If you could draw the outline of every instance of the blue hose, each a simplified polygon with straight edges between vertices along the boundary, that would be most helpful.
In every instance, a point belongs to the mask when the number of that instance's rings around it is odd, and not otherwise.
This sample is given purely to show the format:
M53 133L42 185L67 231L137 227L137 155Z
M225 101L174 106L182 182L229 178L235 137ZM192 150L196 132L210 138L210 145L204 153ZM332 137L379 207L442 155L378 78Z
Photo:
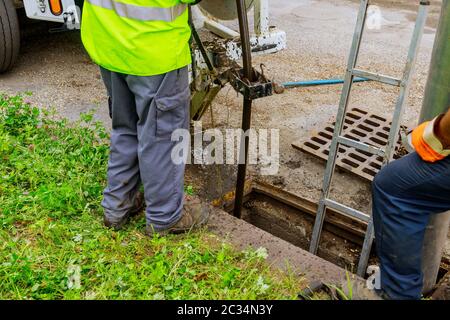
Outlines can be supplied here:
M282 86L286 88L303 87L313 86L326 85L343 84L345 80L341 79L326 79L324 80L300 81L294 82L287 82L282 84ZM353 83L359 82L370 81L370 79L364 78L354 78Z

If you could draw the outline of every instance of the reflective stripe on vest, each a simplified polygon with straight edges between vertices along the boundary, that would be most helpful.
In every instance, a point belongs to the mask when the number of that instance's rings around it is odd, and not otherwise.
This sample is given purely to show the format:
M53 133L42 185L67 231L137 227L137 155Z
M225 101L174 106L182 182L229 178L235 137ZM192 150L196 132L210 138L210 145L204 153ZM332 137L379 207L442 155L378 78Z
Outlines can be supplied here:
M186 11L187 5L185 4L179 4L175 6L166 8L156 7L148 7L140 6L119 2L112 0L85 0L90 4L101 7L105 9L114 10L119 16L132 19L144 21L159 21L172 22L182 14Z

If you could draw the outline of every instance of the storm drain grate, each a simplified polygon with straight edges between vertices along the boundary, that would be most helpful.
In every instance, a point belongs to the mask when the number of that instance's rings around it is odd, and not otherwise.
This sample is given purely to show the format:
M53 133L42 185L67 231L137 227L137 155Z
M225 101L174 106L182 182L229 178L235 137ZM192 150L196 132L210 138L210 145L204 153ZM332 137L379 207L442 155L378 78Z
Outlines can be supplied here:
M380 148L384 148L387 145L391 123L390 121L384 118L357 108L353 108L352 110L347 112L343 134L344 137L351 139ZM342 169L353 173L367 180L372 181L374 177L382 167L383 159L382 157L349 147L340 145L336 165ZM292 143L293 147L327 161L334 130L335 122L333 122L318 133L302 143ZM396 145L394 159L400 158L401 143L400 138ZM400 130L406 130L405 126Z

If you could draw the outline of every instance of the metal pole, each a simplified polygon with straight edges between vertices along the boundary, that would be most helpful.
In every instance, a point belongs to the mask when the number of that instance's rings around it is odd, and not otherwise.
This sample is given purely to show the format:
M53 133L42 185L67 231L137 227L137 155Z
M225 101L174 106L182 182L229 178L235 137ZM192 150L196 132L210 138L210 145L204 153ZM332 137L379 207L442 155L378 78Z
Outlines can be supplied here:
M241 141L239 155L239 160L237 178L236 191L235 193L234 216L240 218L243 200L245 183L246 171L248 156L248 152L249 136L244 134L250 129L252 100L244 97L243 104L242 127L243 134L241 137ZM254 80L252 64L249 29L246 8L244 0L236 0L239 25L242 51L243 65L243 77L251 82Z
M257 36L260 36L268 34L270 29L269 22L269 1L267 0L257 0L254 5L254 22L255 20L254 26L255 32Z
M436 116L447 111L450 106L450 0L443 0L439 25L437 30L428 77L420 119L420 122L430 120ZM424 275L424 283L423 292L428 293L435 285L442 257L443 249L447 240L447 236L450 220L450 212L437 214L431 216L425 235L423 250L423 258L422 267Z

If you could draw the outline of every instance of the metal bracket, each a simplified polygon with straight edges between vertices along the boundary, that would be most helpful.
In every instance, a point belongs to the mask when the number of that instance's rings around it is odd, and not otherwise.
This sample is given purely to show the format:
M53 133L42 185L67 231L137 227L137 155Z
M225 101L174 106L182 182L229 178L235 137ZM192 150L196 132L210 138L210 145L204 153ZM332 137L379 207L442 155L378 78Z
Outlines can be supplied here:
M253 100L264 97L271 96L273 93L273 83L269 80L261 73L253 69L254 74L254 78L259 80L256 82L251 82L244 78L243 73L243 69L238 70L234 69L229 71L229 80L232 86L235 90L243 95L246 99Z

